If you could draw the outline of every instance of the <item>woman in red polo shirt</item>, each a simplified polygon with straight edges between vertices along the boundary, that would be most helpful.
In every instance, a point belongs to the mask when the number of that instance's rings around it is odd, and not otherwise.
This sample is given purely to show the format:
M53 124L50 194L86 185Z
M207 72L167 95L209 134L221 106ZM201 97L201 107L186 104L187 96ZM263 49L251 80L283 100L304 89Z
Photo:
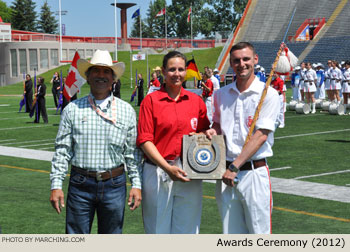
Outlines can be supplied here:
M186 90L182 86L186 73L186 58L181 52L173 51L164 56L162 70L165 80L165 87L146 96L141 105L139 115L137 145L147 154L143 169L143 199L142 204L145 233L199 233L202 201L202 185L200 180L189 180L186 173L182 170L181 155L183 135L203 131L209 128L209 121L206 114L206 107L200 96Z

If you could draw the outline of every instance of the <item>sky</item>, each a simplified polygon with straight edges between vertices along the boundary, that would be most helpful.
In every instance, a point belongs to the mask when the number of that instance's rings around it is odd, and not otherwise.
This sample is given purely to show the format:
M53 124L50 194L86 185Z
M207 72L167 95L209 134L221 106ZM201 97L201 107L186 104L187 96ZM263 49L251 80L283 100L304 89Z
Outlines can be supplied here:
M115 37L115 13L114 6L111 6L111 3L114 3L114 0L61 0L61 11L67 11L67 15L62 15L62 22L65 26L65 34L69 36L84 36L91 37L89 36L102 37ZM127 30L129 36L135 19L131 19L132 14L139 8L141 8L141 19L145 18L149 5L152 0L117 0L117 3L135 3L136 5L127 9L127 19L128 25ZM59 0L47 0L49 6L52 12L58 12L59 8ZM117 31L118 29L117 37L121 36L120 29L121 31L120 22L120 9L117 7ZM36 11L39 15L42 6L45 0L33 0L36 4ZM13 0L1 0L6 3L8 7L12 5ZM171 5L171 0L167 0L167 5ZM58 14L56 19L59 20Z

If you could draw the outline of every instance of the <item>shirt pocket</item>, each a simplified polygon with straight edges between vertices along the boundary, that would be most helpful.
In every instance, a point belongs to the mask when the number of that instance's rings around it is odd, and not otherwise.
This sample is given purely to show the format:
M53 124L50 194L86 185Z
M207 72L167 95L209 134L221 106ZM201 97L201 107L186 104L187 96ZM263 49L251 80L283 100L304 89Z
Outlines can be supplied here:
M127 138L128 130L127 125L124 124L119 122L117 122L112 126L114 127L109 127L108 134L107 139L108 137L109 145L113 147L112 148L116 151L122 150L125 144Z

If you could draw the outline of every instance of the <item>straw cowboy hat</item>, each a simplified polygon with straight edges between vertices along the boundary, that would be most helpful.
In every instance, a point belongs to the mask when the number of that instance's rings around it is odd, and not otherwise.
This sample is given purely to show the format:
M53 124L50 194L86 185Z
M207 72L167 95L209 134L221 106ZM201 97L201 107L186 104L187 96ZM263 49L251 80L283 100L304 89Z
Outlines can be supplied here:
M157 67L152 70L154 71L161 71L161 68L159 66L155 66Z
M116 81L121 77L124 72L125 68L125 64L122 62L117 63L113 65L112 59L109 52L105 50L97 50L92 57L90 62L84 59L79 59L77 62L77 68L81 76L85 79L87 79L86 72L90 67L95 66L100 66L109 67L113 71L116 76L114 80Z

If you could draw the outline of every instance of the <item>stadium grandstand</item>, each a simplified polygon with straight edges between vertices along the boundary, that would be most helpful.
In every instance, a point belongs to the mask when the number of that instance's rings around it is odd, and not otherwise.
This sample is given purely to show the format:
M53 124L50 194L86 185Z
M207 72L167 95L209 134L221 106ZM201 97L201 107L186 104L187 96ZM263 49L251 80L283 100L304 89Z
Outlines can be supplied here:
M229 65L229 51L232 45L241 41L249 41L254 45L259 56L259 64L265 68L267 73L269 73L278 50L287 30L288 25L291 19L290 27L286 35L285 42L291 51L298 57L299 61L309 61L313 63L321 63L326 65L328 59L332 59L341 61L350 59L350 14L350 4L349 0L321 0L317 1L311 0L281 0L277 1L265 0L249 0L242 18L237 28L233 31L224 48L217 62L216 67L220 70L220 74L226 76L226 83L231 82L233 73ZM296 9L294 17L292 19L293 10Z

